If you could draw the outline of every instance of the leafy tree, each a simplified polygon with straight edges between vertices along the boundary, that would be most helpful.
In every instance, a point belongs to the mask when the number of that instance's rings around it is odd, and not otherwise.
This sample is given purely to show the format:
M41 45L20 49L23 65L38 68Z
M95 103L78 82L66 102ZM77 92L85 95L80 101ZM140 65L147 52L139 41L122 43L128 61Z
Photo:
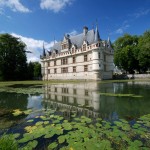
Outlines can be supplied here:
M28 67L28 79L33 80L33 79L37 79L41 78L41 64L38 62L29 62Z
M41 77L41 64L39 62L35 62L34 65L34 78L37 79Z
M138 57L139 63L140 66L142 71L144 71L144 72L150 68L150 30L148 31L146 31L139 39L139 49L140 49Z
M114 57L114 61L115 65L116 65L120 68L130 72L130 74L131 72L132 74L135 69L138 70L139 70L139 63L137 58L138 56L139 51L138 46L138 37L136 36L132 36L128 34L125 34L125 35L117 39L114 44L114 51L115 49Z
M34 66L33 62L29 62L28 65L28 78L29 80L33 80L34 78Z
M13 35L7 34L0 34L0 79L3 80L24 80L26 78L27 68L27 60L25 51L26 47L25 43L24 43L18 38L11 36Z

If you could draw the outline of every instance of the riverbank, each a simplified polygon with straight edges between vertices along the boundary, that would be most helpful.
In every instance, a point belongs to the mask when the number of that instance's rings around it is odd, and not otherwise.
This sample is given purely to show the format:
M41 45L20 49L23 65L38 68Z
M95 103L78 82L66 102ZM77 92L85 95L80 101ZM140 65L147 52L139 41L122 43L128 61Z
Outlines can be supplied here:
M52 84L56 83L54 84L61 83L74 83L89 82L94 82L103 83L101 84L105 83L120 82L137 81L146 82L144 81L149 82L150 82L150 78L148 77L149 78L144 78L136 77L135 75L135 79L124 79L108 80L97 81L93 80L50 80L48 81L36 80L20 81L6 81L0 82L0 87L6 86L10 86L15 84L19 84L17 85L21 84L26 85L31 84L29 85L33 84L31 85L45 84L50 83L48 84Z

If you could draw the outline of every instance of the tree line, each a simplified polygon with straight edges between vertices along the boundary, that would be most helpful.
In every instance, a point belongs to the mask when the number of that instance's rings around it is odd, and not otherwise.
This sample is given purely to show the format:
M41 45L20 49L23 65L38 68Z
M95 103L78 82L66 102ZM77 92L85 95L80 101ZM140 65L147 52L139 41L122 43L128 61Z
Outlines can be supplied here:
M13 35L7 34L0 34L0 81L20 80L30 80L37 79L41 78L41 64L38 62L31 62L27 63L27 58L26 53L29 51L26 51L26 46L24 42L23 42L18 38L11 36Z
M133 73L136 71L139 73L144 73L150 69L150 30L148 30L141 35L139 36L135 35L125 34L121 37L120 37L113 43L114 51L114 61L115 65L119 67L121 69L125 70L126 72Z

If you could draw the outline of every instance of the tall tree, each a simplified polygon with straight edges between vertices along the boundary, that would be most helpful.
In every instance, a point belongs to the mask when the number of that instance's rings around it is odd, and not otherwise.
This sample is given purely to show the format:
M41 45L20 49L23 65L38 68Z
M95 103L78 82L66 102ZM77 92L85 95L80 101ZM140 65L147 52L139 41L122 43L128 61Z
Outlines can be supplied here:
M137 58L138 56L139 51L138 46L138 37L136 36L132 36L128 34L125 34L125 35L117 39L114 44L114 48L115 52L114 57L114 61L115 65L116 65L120 68L130 72L131 73L133 73L133 70L138 70L139 68L139 63Z
M41 64L38 62L29 62L28 67L28 79L31 80L36 79L40 79L41 77Z
M35 62L34 65L34 78L37 79L41 78L41 64L39 62Z
M25 43L24 43L18 38L11 36L13 35L7 34L0 34L0 76L1 80L24 80L26 78L27 68L27 62L26 53L25 51L26 47Z
M139 63L140 66L142 71L144 71L144 72L150 68L150 30L148 31L146 31L141 37L140 35L139 41L139 45L138 45L140 50L139 53L138 57Z

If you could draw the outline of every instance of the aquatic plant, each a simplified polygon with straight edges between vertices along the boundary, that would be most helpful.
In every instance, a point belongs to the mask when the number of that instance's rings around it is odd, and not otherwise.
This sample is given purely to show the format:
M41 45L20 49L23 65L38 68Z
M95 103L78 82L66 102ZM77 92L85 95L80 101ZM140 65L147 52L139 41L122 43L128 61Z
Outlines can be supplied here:
M100 95L105 96L119 97L126 97L139 98L144 97L140 95L130 94L123 94L117 93L119 94L115 93L100 93Z
M98 118L93 120L93 119L83 116L77 118L76 114L72 114L72 121L66 120L61 116L55 114L53 110L49 110L49 112L43 111L42 115L36 116L35 118L31 118L27 120L23 135L15 133L14 136L19 144L21 149L32 149L36 148L39 144L39 139L44 139L49 142L46 149L62 149L60 150L69 149L75 150L78 149L83 149L90 150L92 149L97 150L101 149L102 150L107 149L109 150L114 149L118 150L123 149L127 149L131 150L136 149L150 149L150 115L145 115L139 118L135 123L131 124L127 121L123 119L121 119L111 122ZM19 112L23 112L25 111L17 110Z
M14 139L18 136L16 134L14 135L11 134L7 135L5 134L1 136L0 139L0 150L18 150L18 144L16 140Z

